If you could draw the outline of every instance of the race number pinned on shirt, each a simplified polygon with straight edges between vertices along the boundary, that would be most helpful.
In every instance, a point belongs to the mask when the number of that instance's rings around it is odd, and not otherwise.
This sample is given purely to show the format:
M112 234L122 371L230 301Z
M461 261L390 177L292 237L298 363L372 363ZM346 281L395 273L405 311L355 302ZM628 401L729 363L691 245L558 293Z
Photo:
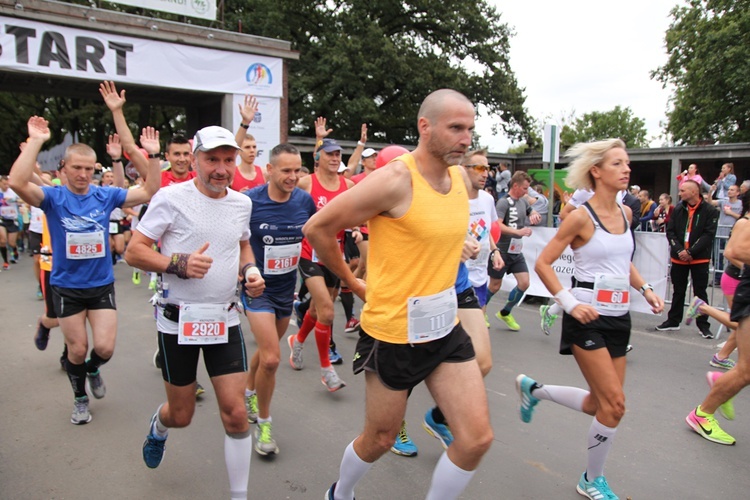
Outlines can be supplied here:
M508 252L510 254L519 254L522 252L523 246L523 239L521 238L512 238L509 245Z
M95 231L87 233L66 233L66 258L74 260L79 260L101 258L105 256L105 250L104 231Z
M265 245L264 254L264 275L279 275L293 272L297 269L301 250L301 243L273 246Z
M109 224L109 233L113 235L114 235L118 234L119 230L117 221L110 221Z
M18 215L17 210L15 206L0 206L0 217L7 219L16 219Z
M598 311L619 312L627 312L629 308L629 276L625 275L614 275L601 273L597 273L594 284L593 301L593 305Z
M185 303L181 301L178 331L178 344L185 345L205 345L222 344L228 342L228 335L227 326L228 316L227 305L221 304Z
M409 343L422 343L437 340L449 334L454 327L457 313L457 299L454 287L452 287L444 291L433 295L408 298L407 305L408 335Z

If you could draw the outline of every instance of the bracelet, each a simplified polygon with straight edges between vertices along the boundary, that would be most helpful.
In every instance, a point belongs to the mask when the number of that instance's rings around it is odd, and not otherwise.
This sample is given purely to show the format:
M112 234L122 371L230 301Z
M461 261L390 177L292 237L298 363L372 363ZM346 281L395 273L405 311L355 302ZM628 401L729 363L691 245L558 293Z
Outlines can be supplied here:
M170 262L167 267L165 271L168 274L172 274L176 275L179 279L188 279L187 272L189 254L185 253L173 253L170 259Z
M240 127L241 127L247 130L248 128L249 130L249 124L241 123L240 122Z
M491 258L492 256L495 252L500 252L499 249L500 248L495 247L497 248L492 249L489 255L490 255Z
M112 159L111 162L114 163L120 163L122 162L122 158L115 158L117 159Z
M654 291L654 289L652 285L648 283L646 283L640 287L640 293L645 296L646 291L649 290Z
M577 306L581 304L569 290L564 289L555 294L554 298L560 305L566 313L570 315Z
M154 159L161 158L161 153L149 153L148 156L149 159Z
M363 147L365 146L365 142L359 141L357 143L358 146L363 146Z

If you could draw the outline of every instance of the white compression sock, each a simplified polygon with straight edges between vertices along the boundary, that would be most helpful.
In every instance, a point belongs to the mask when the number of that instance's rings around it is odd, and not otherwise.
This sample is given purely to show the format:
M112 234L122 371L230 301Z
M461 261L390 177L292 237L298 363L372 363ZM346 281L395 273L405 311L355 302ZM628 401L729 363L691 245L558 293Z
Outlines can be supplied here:
M567 386L544 385L532 390L531 395L539 399L551 401L580 412L582 410L584 398L589 395L589 391L575 387Z
M372 463L365 462L357 455L354 449L352 441L345 450L340 467L340 475L335 489L334 500L352 500L354 497L353 489L361 478L367 473L372 466Z
M252 451L252 437L249 429L244 433L225 434L224 453L229 478L231 498L231 500L247 500L248 485L250 472L250 466Z
M602 424L594 417L588 433L588 462L586 475L588 480L592 481L597 477L604 475L604 465L612 444L613 439L617 429L606 426Z
M447 452L443 452L434 470L430 489L425 500L449 500L458 498L467 486L476 471L467 471L460 468L453 463L448 456Z
M548 310L548 314L554 315L558 315L562 312L562 308L557 302L553 302L553 303Z

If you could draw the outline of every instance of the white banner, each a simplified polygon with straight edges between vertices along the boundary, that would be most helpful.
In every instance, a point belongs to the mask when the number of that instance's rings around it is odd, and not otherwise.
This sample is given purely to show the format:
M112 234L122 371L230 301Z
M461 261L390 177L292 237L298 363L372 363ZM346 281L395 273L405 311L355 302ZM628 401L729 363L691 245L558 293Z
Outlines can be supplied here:
M123 84L131 83L157 87L195 90L229 94L252 94L257 96L282 97L282 60L253 54L239 53L96 32L0 16L0 69L99 81L113 80ZM92 97L97 92L92 87Z
M667 278L670 259L669 248L665 233L636 232L636 250L634 255L633 262L641 275L646 281L654 286L655 293L661 297L665 297L667 290ZM523 254L529 269L530 279L530 285L525 294L544 297L552 297L534 270L537 259L539 255L556 233L557 228L533 227L531 236L523 239ZM574 270L573 253L569 245L560 257L552 266L564 288L570 288ZM651 308L640 293L632 293L630 310L636 312L651 313ZM501 290L511 291L517 283L513 275L506 275L503 279Z
M74 143L74 138L69 132L64 136L63 140L60 144L53 146L46 151L41 151L37 157L37 163L39 163L40 167L43 172L56 171L60 161L63 159L65 151L68 147Z
M216 20L216 0L108 0L109 2L147 9L187 16L211 20Z
M255 138L257 146L257 154L255 163L260 166L265 167L269 159L270 150L280 143L280 99L259 97L258 100L259 109L249 127L247 132ZM236 131L241 123L241 118L238 105L244 103L244 95L233 95L233 130Z

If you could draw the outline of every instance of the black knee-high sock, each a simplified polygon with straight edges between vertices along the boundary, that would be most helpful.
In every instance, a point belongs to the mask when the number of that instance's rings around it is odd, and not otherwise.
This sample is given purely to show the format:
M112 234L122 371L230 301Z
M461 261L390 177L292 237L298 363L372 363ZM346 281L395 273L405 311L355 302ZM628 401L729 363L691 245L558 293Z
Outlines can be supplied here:
M109 358L105 359L99 356L97 352L93 348L91 351L90 359L85 363L86 367L86 373L94 373L98 371L99 367L109 361Z
M7 248L4 246L3 245L1 249L0 247L0 253L2 256L4 262L8 264Z
M344 309L345 315L347 322L351 319L353 315L354 301L353 292L349 289L342 289L340 293L341 301Z
M300 287L298 294L298 296L299 300L303 301L305 297L306 297L308 293L308 289L305 283L303 282Z
M300 314L303 319L305 315L309 309L310 305L310 300L308 299L301 301L299 307Z
M86 363L74 364L68 359L66 365L68 375L75 397L81 397L86 396L85 386L86 374Z
M437 405L432 410L432 416L434 421L439 424L447 424L445 417L442 412Z

